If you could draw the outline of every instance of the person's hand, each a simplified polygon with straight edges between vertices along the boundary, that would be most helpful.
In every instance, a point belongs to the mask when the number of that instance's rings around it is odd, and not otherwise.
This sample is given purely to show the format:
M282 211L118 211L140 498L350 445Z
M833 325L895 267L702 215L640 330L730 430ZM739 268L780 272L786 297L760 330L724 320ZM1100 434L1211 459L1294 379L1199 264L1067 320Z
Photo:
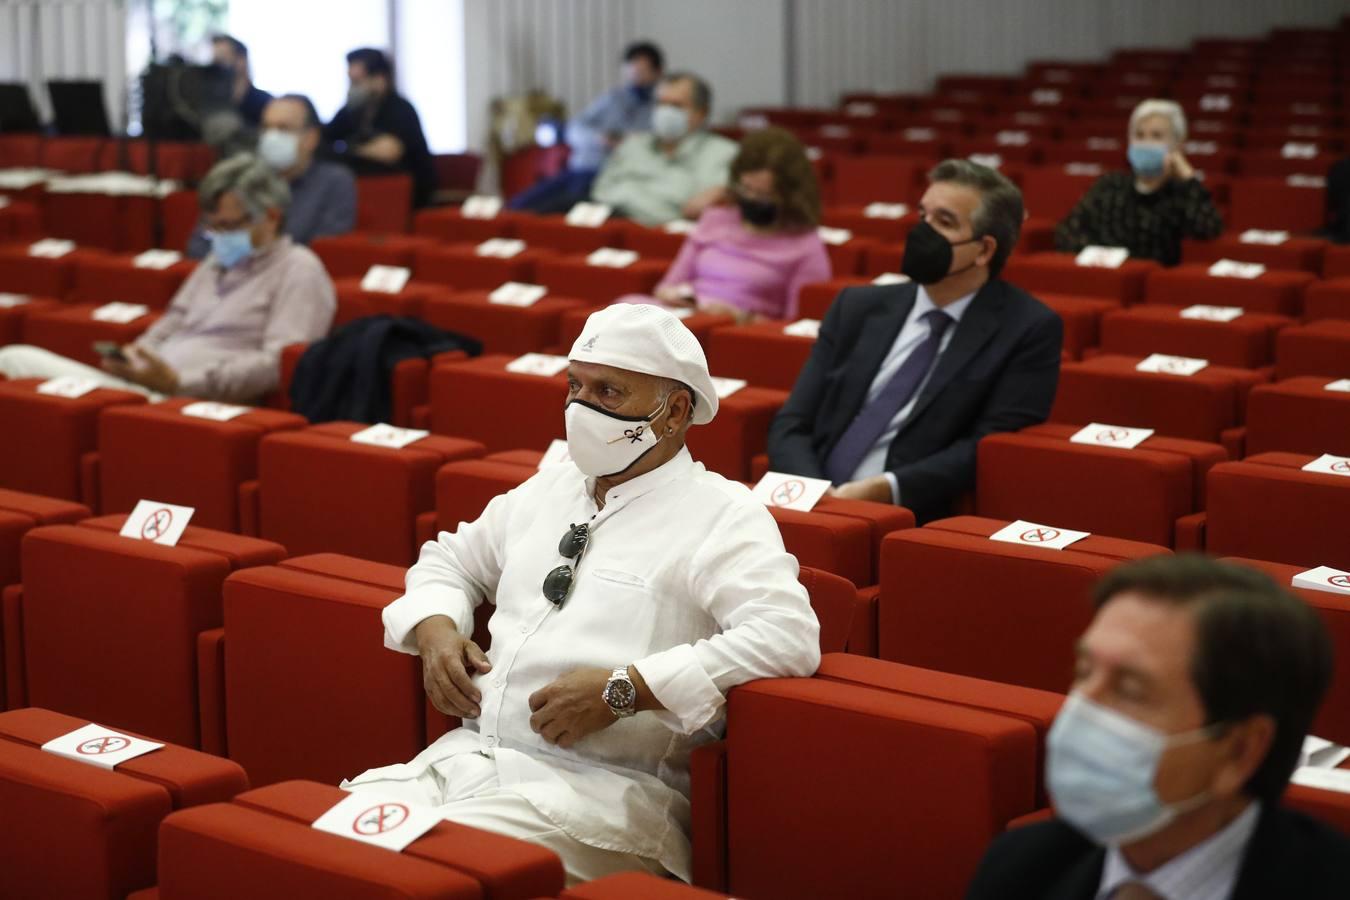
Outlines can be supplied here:
M1193 167L1186 158L1181 149L1177 148L1169 152L1165 159L1165 165L1164 172L1168 179L1183 181L1194 177L1195 172Z
M827 496L835 497L841 499L865 500L875 502L892 503L892 494L889 480L884 475L880 475L846 483L827 491Z
M616 721L614 712L603 699L603 693L612 671L596 668L581 668L564 675L532 694L528 702L533 714L530 719L530 727L548 742L563 748L569 748L586 736L604 729Z
M397 138L388 134L380 134L356 148L354 152L359 156L392 165L397 163L402 159L404 148L402 142Z
M161 394L170 395L176 393L179 387L179 374L161 358L146 348L133 344L127 344L121 349L128 360L124 362L110 357L103 360L103 369L116 377L142 386Z
M731 199L729 191L725 185L719 185L704 190L696 194L684 203L682 210L683 217L690 220L697 220L708 207L715 205L729 203Z
M481 693L472 681L472 672L485 673L491 670L491 664L480 647L469 638L461 634L448 616L431 616L418 624L414 630L414 636L423 665L424 688L434 707L445 714L462 718L477 718L480 713Z
M658 286L653 295L666 306L685 307L692 307L696 305L695 296L691 286L686 284L666 285Z

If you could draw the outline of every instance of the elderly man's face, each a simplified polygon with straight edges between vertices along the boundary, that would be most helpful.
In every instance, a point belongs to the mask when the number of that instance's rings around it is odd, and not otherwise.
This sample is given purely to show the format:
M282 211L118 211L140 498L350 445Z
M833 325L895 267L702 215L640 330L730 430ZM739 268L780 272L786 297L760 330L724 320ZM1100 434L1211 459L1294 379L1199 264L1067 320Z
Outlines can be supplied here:
M571 361L568 367L568 389L567 402L579 400L618 415L645 418L658 411L670 390L670 383L665 379L599 364ZM668 426L678 431L692 419L688 394L684 390L671 393L669 405L658 418L659 426L654 423L654 430L664 431Z
M1167 117L1162 115L1149 115L1141 118L1135 125L1131 135L1131 141L1164 145L1170 147L1176 144L1176 136Z
M672 81L662 81L657 90L656 99L658 104L665 104L678 107L685 110L689 116L690 130L697 130L703 123L706 117L705 112L696 108L694 102L693 84L687 79L682 78Z
M299 102L282 98L278 98L271 101L265 108L260 124L264 130L276 130L297 135L299 151L296 168L302 169L309 163L317 147L320 136L318 128L306 126L306 112L304 106Z
M275 237L278 229L280 216L277 211L270 211L259 220L254 220L249 214L247 208L237 193L233 191L226 191L218 199L215 209L204 213L203 224L208 231L224 232L248 229L254 247L264 246Z

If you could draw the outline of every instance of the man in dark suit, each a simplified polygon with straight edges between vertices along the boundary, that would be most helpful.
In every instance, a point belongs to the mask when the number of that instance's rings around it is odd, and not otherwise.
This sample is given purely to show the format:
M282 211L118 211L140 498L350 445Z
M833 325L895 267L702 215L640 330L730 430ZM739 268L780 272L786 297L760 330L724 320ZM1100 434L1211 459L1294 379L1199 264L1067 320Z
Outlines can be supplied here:
M951 514L958 498L973 487L978 440L989 433L1016 430L1046 420L1055 395L1062 347L1062 322L1051 310L998 276L1019 235L1024 210L1020 191L997 171L965 160L946 160L932 171L919 210L922 221L908 235L902 269L912 283L843 290L827 312L812 352L788 400L770 427L768 449L773 470L831 480L835 496L901 504L913 510L920 523Z
M1046 781L1058 818L1009 831L992 844L970 888L967 900L1241 900L1350 898L1350 840L1326 826L1279 805L1332 674L1332 649L1317 613L1256 570L1192 555L1155 557L1116 569L1096 589L1097 616L1079 643L1074 688L1047 738Z

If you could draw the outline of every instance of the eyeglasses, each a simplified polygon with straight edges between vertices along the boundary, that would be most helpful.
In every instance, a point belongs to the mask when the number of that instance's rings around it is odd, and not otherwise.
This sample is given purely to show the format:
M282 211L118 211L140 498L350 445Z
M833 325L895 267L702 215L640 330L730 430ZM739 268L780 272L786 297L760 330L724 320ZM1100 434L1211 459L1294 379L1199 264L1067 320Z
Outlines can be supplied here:
M542 588L544 597L560 609L569 596L575 580L575 570L579 565L589 542L589 525L584 523L580 525L571 525L559 542L558 553L573 563L559 566L550 571L544 580Z

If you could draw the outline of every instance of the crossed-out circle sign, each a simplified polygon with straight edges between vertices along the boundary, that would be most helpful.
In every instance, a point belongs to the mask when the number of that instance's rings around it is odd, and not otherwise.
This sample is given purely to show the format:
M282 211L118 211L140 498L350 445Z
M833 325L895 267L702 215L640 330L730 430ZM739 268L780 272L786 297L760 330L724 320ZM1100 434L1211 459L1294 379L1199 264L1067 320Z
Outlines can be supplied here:
M1340 460L1330 465L1331 471L1339 473L1350 473L1350 460Z
M1129 432L1121 429L1104 429L1098 433L1096 440L1103 443L1113 443L1125 440L1129 437Z
M1020 537L1021 541L1033 543L1041 543L1055 540L1060 536L1060 532L1056 529L1039 527L1024 532Z
M156 510L147 517L141 527L141 538L152 541L156 540L168 531L173 519L172 511L166 508L161 508Z
M803 482L796 480L788 480L776 487L771 494L771 500L775 506L787 506L799 499L805 493L806 487Z
M1339 587L1350 588L1350 575L1339 574L1328 577L1328 584Z
M360 813L353 822L352 829L357 835L372 836L392 831L406 822L409 815L409 808L400 803L382 803Z
M103 755L120 751L126 748L130 743L126 738L110 735L89 740L81 744L76 748L78 753L82 755Z

